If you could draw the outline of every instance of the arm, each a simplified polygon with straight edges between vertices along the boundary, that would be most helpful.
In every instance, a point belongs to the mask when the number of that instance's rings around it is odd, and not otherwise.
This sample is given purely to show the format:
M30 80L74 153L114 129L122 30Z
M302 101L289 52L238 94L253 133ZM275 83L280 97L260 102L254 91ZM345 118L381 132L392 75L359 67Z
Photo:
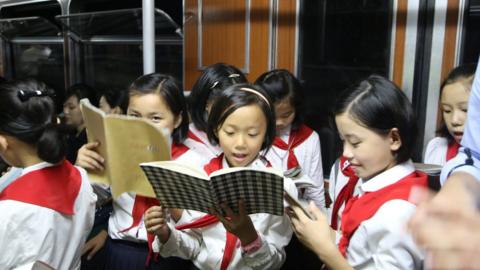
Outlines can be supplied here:
M291 208L288 212L295 233L300 241L311 250L332 270L353 270L353 269L339 251L335 243L335 232L330 228L326 216L314 205L310 202L310 212L317 220L312 220L307 217L299 207L292 203Z
M187 259L192 260L197 256L200 251L202 240L200 235L195 233L195 230L188 230L189 233L177 230L167 220L165 210L160 206L155 206L150 208L146 211L144 220L147 231L155 235L155 239L152 245L153 252L159 252L161 255L166 257L171 256L175 256Z
M427 266L434 269L448 266L449 269L472 269L480 265L480 259L478 255L480 248L480 215L478 211L478 197L480 193L480 182L470 174L463 172L455 172L448 179L448 180L439 192L435 195L426 191L417 190L412 198L421 203L416 212L409 222L409 227L416 241L421 247L425 248L430 259Z
M321 209L325 211L326 209L324 187L322 162L321 151L321 147L319 137L315 131L306 142L304 147L308 147L303 151L307 151L305 156L306 158L301 165L304 169L304 173L314 181L318 185L315 187L307 188L304 195L305 199L309 200L313 200L317 206Z

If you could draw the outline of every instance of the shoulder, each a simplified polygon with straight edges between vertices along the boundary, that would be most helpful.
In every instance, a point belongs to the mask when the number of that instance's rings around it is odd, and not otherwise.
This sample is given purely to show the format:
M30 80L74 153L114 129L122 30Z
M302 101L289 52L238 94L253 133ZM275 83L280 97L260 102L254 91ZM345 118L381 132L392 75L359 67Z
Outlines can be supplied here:
M436 137L429 141L429 142L427 145L427 149L434 149L440 147L446 147L448 146L448 142L447 138L443 137Z
M175 159L176 161L194 164L204 165L205 164L209 161L206 157L204 157L197 152L191 149L189 149L189 150L179 156Z
M389 234L393 233L404 234L406 224L411 216L413 215L416 209L415 205L405 200L398 199L394 199L384 203L370 219L362 223L362 227L368 231L368 234Z

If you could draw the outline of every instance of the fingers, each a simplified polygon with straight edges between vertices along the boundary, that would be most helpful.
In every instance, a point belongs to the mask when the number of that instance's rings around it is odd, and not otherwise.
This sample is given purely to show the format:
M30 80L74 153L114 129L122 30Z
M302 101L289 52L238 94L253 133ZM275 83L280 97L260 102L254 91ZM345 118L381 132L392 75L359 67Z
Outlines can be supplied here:
M92 142L84 145L79 149L77 157L75 164L89 170L96 170L100 171L104 170L104 159L101 155L96 152L95 148L98 147L99 143L97 142Z
M82 256L83 256L94 247L94 243L93 239L91 239L85 243L84 247L82 251Z

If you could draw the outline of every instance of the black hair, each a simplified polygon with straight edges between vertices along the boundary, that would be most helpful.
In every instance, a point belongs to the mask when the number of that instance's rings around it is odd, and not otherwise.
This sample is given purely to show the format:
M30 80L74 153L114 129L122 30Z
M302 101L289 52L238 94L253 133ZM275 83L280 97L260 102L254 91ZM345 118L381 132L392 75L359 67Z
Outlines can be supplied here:
M202 131L206 132L207 126L206 108L209 103L212 104L215 99L219 96L221 92L229 86L234 84L247 82L245 75L240 70L234 66L222 63L217 63L207 67L202 73L195 83L189 96L189 106L191 119L196 128Z
M244 83L246 84L237 84L230 86L222 92L213 104L208 119L207 137L212 144L219 144L219 140L217 134L217 130L221 127L228 116L241 107L252 105L258 105L266 117L267 125L267 129L261 150L268 150L271 146L275 137L275 113L270 99L263 89L257 86ZM258 93L258 94L243 90L241 88L246 88Z
M440 89L440 93L439 98L441 101L441 96L444 90L445 86L458 82L462 82L466 90L467 91L471 91L473 81L476 68L476 64L468 64L459 66L450 71L447 77L442 83ZM440 127L436 132L436 135L447 139L449 143L455 139L450 133L446 125L443 117L443 113L440 114L442 119Z
M98 105L97 99L95 97L95 91L93 88L86 84L81 83L77 83L69 87L66 92L65 99L66 100L69 98L73 96L77 97L78 101L82 99L87 98L92 104L97 105Z
M335 107L335 115L347 113L359 124L371 130L380 135L387 135L392 129L397 127L401 141L401 145L396 154L396 162L401 163L406 161L411 158L412 153L416 141L417 125L413 109L408 99L405 95L394 83L383 77L378 75L371 75L366 79L346 90L341 96Z
M186 138L188 130L188 115L185 98L175 78L169 75L156 73L152 73L141 76L134 81L130 86L128 91L130 97L132 96L150 94L154 93L159 95L164 99L173 115L182 117L182 120L179 126L173 130L171 137L175 143L182 143Z
M108 104L111 108L119 107L122 111L122 114L125 114L128 108L129 98L127 90L123 88L107 88L101 92L101 96L103 96Z
M290 103L295 110L295 117L292 123L292 128L295 129L299 127L303 123L305 115L305 95L302 86L297 78L287 70L283 69L276 69L262 74L256 79L255 83L264 89L273 101L274 104L288 98Z
M38 157L47 162L54 163L58 163L64 159L66 148L65 135L60 126L56 123L54 103L51 97L54 93L53 89L48 88L44 83L31 79L20 80L7 82L0 84L0 134L9 135L37 148Z

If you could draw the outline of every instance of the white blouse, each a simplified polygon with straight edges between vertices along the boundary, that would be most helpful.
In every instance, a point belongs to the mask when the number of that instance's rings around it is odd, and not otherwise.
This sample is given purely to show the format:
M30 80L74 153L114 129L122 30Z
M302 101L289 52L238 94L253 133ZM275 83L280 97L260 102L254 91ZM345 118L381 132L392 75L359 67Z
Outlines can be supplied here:
M74 216L64 215L52 209L27 203L11 200L0 200L0 245L1 249L0 256L0 269L11 269L35 261L41 261L57 269L80 269L81 253L87 237L93 225L95 209L96 197L90 185L86 172L81 168L76 167L80 172L82 180L80 189L74 204ZM22 169L15 168L10 172L17 173L21 170L17 178L29 172L53 166L53 164L44 162ZM0 179L0 183L11 176L9 172Z
M309 178L318 186L307 188L301 198L308 201L312 200L320 209L324 210L326 209L325 204L324 183L320 142L318 133L314 132L301 144L294 148L294 153L301 167L302 171L300 178L305 177ZM285 171L288 169L288 151L272 146L265 156L271 162L273 167ZM289 141L290 129L287 129L285 133L279 135L279 138L286 143Z

